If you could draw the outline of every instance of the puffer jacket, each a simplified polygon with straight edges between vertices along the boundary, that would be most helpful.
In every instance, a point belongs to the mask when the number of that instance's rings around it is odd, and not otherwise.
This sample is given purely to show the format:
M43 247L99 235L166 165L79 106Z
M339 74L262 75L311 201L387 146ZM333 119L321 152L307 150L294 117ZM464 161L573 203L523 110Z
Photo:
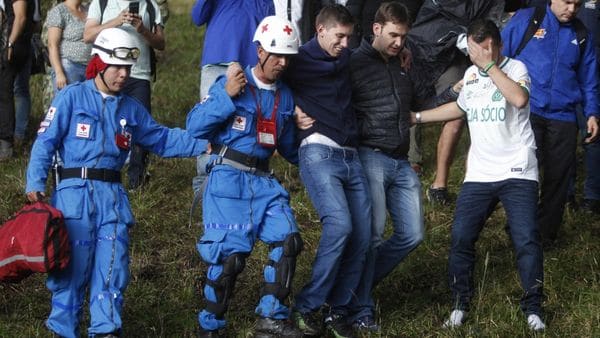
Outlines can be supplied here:
M360 145L378 149L390 156L396 158L405 157L409 148L410 136L409 131L410 125L410 111L444 103L455 100L458 96L449 88L433 100L423 95L425 91L418 87L416 83L412 78L413 74L405 71L401 66L398 58L384 60L378 51L373 48L371 44L372 37L362 39L361 45L352 54L350 63L352 87L352 102L357 115Z

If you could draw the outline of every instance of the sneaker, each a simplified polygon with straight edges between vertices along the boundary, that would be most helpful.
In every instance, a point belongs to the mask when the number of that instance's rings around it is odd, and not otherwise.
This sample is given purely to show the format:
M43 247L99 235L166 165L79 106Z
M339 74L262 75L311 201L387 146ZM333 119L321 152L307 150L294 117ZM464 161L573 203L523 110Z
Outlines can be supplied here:
M261 318L257 320L254 338L273 338L277 337L296 338L303 338L303 332L297 328L293 326L291 322L287 320L278 320L270 318Z
M527 321L529 328L533 331L542 331L545 329L545 325L541 318L536 314L531 314L527 317Z
M449 205L451 202L448 192L447 188L445 187L441 187L437 188L429 187L427 191L427 197L428 201L432 204L436 204L444 206Z
M379 326L373 317L374 316L366 315L355 320L353 324L352 323L352 327L355 331L362 332L378 332L380 328Z
M456 328L461 326L464 322L466 316L466 312L461 310L453 310L450 315L449 319L444 322L443 327L444 328Z
M581 209L584 213L589 214L600 214L600 200L584 199L581 204Z
M110 332L112 333L98 334L94 335L94 337L99 338L119 338L120 336L119 334L115 332Z
M333 337L338 338L350 338L354 337L351 324L350 326L345 317L337 314L331 314L326 317L324 321L326 329L330 332Z
M199 329L197 336L199 338L224 338L225 336L218 330L207 330L200 326Z
M305 335L310 336L319 336L322 331L322 324L321 317L317 311L302 313L298 311L294 311L292 314L293 321L295 322L297 328L299 328Z

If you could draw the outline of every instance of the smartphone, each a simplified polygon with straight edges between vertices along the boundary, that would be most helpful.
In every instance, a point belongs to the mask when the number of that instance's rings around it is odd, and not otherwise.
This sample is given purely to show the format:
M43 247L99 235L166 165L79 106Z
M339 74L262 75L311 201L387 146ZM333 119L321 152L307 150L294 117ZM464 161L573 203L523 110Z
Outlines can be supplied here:
M139 2L130 2L129 5L129 9L128 11L133 14L139 14Z

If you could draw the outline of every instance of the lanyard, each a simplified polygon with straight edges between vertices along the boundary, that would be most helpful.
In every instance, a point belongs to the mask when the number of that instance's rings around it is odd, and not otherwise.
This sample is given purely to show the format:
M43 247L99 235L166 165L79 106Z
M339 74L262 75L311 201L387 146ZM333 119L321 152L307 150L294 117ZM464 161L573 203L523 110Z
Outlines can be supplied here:
M278 88L275 93L275 97L274 104L270 119L267 121L271 122L276 123L276 119L278 107L280 99L280 95L279 90ZM262 113L260 102L256 94L256 92L253 86L249 85L248 87L250 90L254 98L256 104L256 108L258 115L258 120L263 122Z

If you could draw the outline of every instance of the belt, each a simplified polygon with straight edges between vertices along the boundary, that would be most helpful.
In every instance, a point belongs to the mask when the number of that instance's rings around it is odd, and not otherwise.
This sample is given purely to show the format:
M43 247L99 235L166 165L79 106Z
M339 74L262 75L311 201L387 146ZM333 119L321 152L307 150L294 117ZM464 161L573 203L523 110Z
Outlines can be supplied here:
M59 181L64 179L71 178L77 178L117 183L121 183L121 175L120 171L105 169L100 169L83 167L69 168L57 167Z
M237 163L243 166L247 167L248 171L254 171L259 170L268 174L269 170L269 159L260 159L254 156L250 156L244 153L230 148L224 145L212 145L212 154L216 154L223 158Z

